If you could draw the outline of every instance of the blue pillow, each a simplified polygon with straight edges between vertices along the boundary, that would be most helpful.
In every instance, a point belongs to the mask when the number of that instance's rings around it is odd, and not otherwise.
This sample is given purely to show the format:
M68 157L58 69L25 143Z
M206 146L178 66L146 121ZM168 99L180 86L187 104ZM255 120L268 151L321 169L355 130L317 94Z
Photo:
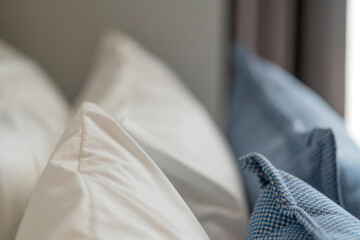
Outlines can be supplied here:
M360 221L322 194L301 180L287 173L277 169L266 159L258 154L249 154L239 160L240 165L243 169L257 174L264 190L257 201L249 223L247 239L360 239Z
M336 114L321 98L295 78L277 66L256 56L247 50L237 47L235 51L235 73L231 89L227 130L227 134L231 144L238 157L251 152L258 152L268 157L277 168L287 171L308 183L360 219L360 151L348 135L345 129L343 119ZM245 182L249 198L250 206L253 207L261 191L252 174L244 173Z

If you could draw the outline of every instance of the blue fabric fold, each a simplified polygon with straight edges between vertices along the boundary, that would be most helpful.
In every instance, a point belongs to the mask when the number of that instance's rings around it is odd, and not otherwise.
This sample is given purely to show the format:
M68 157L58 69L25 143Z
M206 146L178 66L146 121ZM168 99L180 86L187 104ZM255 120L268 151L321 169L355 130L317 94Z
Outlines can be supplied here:
M275 167L286 171L308 183L358 218L360 218L360 151L346 131L343 119L336 113L316 94L298 80L274 64L259 57L242 47L236 47L234 52L235 70L230 92L227 128L227 135L235 152L238 157L251 152L258 152L266 156L271 160ZM254 176L244 171L244 175L250 206L253 208L261 190Z
M249 223L247 239L360 239L360 221L338 205L306 183L299 179L283 171L276 169L266 158L256 152L242 157L239 161L239 165L246 171L256 174L260 181L263 191L257 201Z

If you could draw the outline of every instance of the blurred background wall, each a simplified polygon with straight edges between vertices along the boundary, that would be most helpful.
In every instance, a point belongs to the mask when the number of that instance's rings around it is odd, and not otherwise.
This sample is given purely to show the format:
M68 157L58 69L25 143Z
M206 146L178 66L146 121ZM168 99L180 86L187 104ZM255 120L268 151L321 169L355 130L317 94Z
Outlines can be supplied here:
M345 21L346 15L346 0L230 0L226 1L212 0L83 0L65 0L61 1L47 0L0 0L0 31L1 37L13 44L38 61L56 81L71 102L78 93L89 75L99 39L103 32L110 28L122 29L137 39L153 52L172 66L190 89L206 107L214 118L221 124L225 109L226 93L231 72L229 68L231 43L238 42L249 45L262 56L279 64L317 92L340 114L344 114Z
M89 73L100 36L109 28L114 28L124 30L173 67L176 72L181 76L185 83L206 107L214 118L219 122L222 115L226 85L228 74L227 67L229 59L227 50L229 43L229 1L209 0L93 0L16 0L12 1L0 0L0 31L1 37L13 44L38 61L56 81L70 101L74 100L84 83Z

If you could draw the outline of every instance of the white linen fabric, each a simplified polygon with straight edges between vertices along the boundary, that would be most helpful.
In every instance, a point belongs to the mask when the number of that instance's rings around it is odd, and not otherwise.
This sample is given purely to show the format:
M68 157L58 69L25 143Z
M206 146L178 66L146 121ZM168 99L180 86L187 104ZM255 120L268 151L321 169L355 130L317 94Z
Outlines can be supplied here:
M179 79L165 64L142 48L138 43L121 33L111 32L103 40L97 65L89 82L78 102L88 100L96 102L121 123L130 134L152 158L166 175L178 191L200 222L211 239L237 239L245 238L249 214L242 183L233 157L226 143L206 112L196 99L182 86Z
M170 182L157 166L133 140L120 125L102 110L94 104L85 103L66 130L42 175L33 193L17 235L16 240L31 240L82 239L185 239L209 239L197 220Z
M66 127L69 109L67 103L52 84L50 80L34 62L15 50L6 43L0 40L0 240L10 240L14 239L18 226L31 193L58 139Z

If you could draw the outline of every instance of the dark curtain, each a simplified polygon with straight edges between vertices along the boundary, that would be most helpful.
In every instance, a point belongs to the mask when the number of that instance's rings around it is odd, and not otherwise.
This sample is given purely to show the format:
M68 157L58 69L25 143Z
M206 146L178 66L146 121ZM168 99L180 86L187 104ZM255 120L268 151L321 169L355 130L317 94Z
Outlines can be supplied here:
M345 46L346 0L233 0L233 36L236 42L241 42L251 47L264 57L275 62L296 76L320 95L339 113L343 116L344 110Z

